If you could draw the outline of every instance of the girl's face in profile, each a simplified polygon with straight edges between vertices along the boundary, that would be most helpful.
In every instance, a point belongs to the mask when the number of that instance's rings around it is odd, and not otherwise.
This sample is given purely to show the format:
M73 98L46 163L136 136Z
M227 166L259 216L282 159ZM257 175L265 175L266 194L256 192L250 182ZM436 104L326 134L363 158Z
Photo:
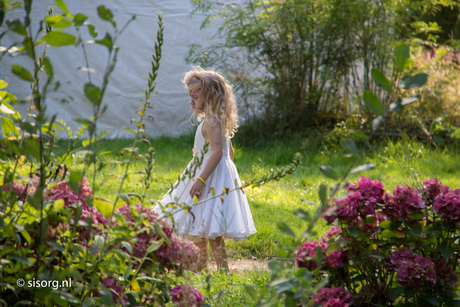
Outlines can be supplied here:
M198 89L191 93L190 96L191 98L189 103L194 111L195 114L198 114L203 113L205 105L205 96L202 94L200 89Z

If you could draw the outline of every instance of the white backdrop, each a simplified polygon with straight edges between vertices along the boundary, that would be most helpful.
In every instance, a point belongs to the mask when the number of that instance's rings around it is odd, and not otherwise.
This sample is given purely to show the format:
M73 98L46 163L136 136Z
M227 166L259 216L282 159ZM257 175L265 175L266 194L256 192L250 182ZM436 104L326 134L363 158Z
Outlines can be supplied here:
M113 33L110 23L101 20L97 14L97 6L104 5L112 11L119 28L135 14L137 18L130 24L117 43L120 48L118 60L103 101L109 108L99 122L98 130L107 129L111 130L109 137L132 137L132 134L122 129L125 126L130 127L130 120L138 117L134 112L139 108L143 90L147 87L145 77L150 69L151 57L158 27L156 14L159 10L163 13L164 27L164 39L162 60L156 89L162 96L153 95L151 99L153 108L149 111L156 121L146 120L146 134L153 137L166 134L176 135L193 128L189 121L192 111L190 107L188 93L180 81L182 74L192 67L186 64L184 58L188 51L187 45L194 43L204 44L203 39L213 34L217 26L200 31L200 26L204 17L196 14L191 20L189 14L193 8L189 0L66 0L70 13L82 13L88 16L88 21L95 25L98 30L98 39L102 39L106 32ZM73 130L79 126L74 120L80 118L89 118L92 113L92 106L86 101L83 91L84 84L88 81L86 73L77 69L85 65L83 53L81 47L49 47L48 54L55 70L55 79L60 81L62 85L56 92L50 93L47 99L47 115L57 114L57 119L63 119ZM13 58L6 56L0 64L0 79L6 80L10 84L6 89L21 99L30 95L30 85L11 74L11 64L19 63L31 70L30 60L25 57ZM87 47L91 67L103 72L107 61L108 52L105 46L93 44ZM61 13L53 0L34 0L31 16L32 22L36 27L39 21L47 14L48 7L52 5L55 9L55 14ZM19 37L13 34L9 34L0 41L0 46L8 46ZM6 19L22 18L24 10L20 9L7 14ZM85 26L81 28L84 40L92 39ZM93 82L100 87L100 79L93 74ZM14 105L23 114L27 106ZM68 99L68 103L61 103L61 99Z

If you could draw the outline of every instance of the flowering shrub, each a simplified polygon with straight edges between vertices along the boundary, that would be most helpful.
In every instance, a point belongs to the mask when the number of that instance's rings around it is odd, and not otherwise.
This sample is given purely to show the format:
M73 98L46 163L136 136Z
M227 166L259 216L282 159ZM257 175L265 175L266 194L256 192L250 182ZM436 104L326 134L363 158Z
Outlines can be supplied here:
M390 195L380 182L362 176L357 182L348 184L346 196L331 201L332 205L326 208L323 213L323 218L330 223L336 223L320 242L306 241L296 253L296 263L299 268L310 269L318 282L328 275L328 287L320 290L311 300L312 306L371 306L376 305L387 306L391 305L402 306L406 304L417 306L460 306L460 301L457 300L459 240L460 189L452 190L435 178L423 180L423 187L397 186Z
M175 306L190 307L199 307L204 300L204 298L202 294L192 286L188 285L176 285L170 292L171 296L173 297L172 300Z
M314 296L312 298L313 303L311 304L314 306L319 306L340 307L345 307L349 306L352 302L352 298L350 293L341 287L331 288L326 287L321 289L320 289L318 293Z

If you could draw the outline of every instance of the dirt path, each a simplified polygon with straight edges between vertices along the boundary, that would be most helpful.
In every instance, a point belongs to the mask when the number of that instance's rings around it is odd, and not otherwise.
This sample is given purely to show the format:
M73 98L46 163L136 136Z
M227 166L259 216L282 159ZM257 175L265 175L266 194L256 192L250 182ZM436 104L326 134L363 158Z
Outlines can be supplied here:
M234 272L234 271L238 272L247 271L253 271L255 270L264 271L268 270L268 261L261 260L239 259L229 259L228 262L230 271ZM213 271L217 269L216 265L212 260L208 262L208 269L212 270Z

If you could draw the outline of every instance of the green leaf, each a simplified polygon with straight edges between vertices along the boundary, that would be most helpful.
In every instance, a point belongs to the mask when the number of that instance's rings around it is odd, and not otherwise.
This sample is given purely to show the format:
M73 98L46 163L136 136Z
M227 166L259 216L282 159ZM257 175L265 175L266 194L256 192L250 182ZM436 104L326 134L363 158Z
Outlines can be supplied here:
M113 20L113 13L108 9L104 6L102 5L97 7L99 17L104 20L112 22Z
M98 104L99 106L100 102L99 100L101 95L101 91L99 87L96 86L91 83L86 83L85 86L84 91L86 96L92 104L97 106Z
M147 255L155 251L159 248L161 247L164 242L164 241L162 238L161 240L152 242L147 249Z
M326 206L327 202L327 187L326 185L322 183L319 188L319 194L318 192L322 205L325 206Z
M350 172L350 174L357 173L357 172L366 171L370 170L375 169L376 165L372 163L367 163L365 164L352 169Z
M112 38L107 32L106 35L103 40L96 40L95 43L106 46L111 50L113 47Z
M349 228L348 229L350 233L354 238L358 238L361 234L361 231L360 233L359 229L351 227Z
M382 239L387 239L399 237L399 234L396 232L395 231L386 229L387 230L382 231L382 234L381 232L380 236Z
M280 230L286 234L292 237L295 237L295 234L285 222L278 222L277 225Z
M406 286L405 288L404 286L404 291L403 291L405 298L410 299L416 294L416 290L412 288Z
M449 246L438 246L438 249L441 253L445 259L446 261L452 256L455 251L455 249Z
M51 16L47 16L45 19L45 22L48 23L49 26L59 28L63 28L67 27L72 26L72 22L64 18L64 16L60 15L55 15Z
M422 231L422 227L418 224L412 224L414 225L410 225L407 229L407 233L412 236L417 237L419 237L421 235Z
M391 225L391 221L387 220L384 221L379 224L379 226L380 228L385 229L390 229Z
M410 51L409 46L405 45L406 44L402 44L396 48L396 59L398 66L399 69L402 73L405 69L407 64L407 62L410 56Z
M20 78L26 81L33 82L34 80L31 74L28 70L23 67L19 65L12 65L12 72Z
M0 80L0 89L2 89L8 86L8 83L3 80Z
M407 216L413 220L419 220L423 219L424 215L424 213L422 211L418 211L420 212L417 212L411 215L409 215Z
M54 72L51 64L48 58L49 57L44 57L43 62L45 70L48 75L49 79L53 79L54 75Z
M323 248L320 246L316 246L315 249L316 257L317 267L321 267L321 266L323 259Z
M375 115L384 115L385 111L383 106L379 98L378 98L371 92L367 90L366 89L363 96L364 102L367 108L372 111Z
M287 295L286 293L284 305L286 307L294 307L298 306L295 300L295 298L293 294L289 293ZM292 286L291 288L293 288ZM291 290L290 288L289 290Z
M97 36L97 31L94 26L95 25L89 24L87 25L88 29L88 30L91 36L94 38Z
M380 261L384 260L385 256L383 253L379 252L371 252L367 255L369 255L369 257L376 259Z
M355 143L352 139L348 138L340 143L342 147L355 155L357 155L359 154L358 149Z
M435 297L425 293L423 293L423 297L426 301L435 306L440 306L440 300Z
M442 231L442 228L438 227L434 226L436 227L432 227L425 230L424 233L427 239L428 238L432 236L435 235L439 232Z
M33 266L33 264L27 257L19 255L13 254L12 257L15 261L19 262L27 266Z
M77 27L83 25L85 21L86 21L88 17L86 15L79 13L76 15L75 16L73 20L76 27L77 25Z
M96 207L99 212L101 212L104 217L108 217L110 216L114 206L112 202L110 200L100 197L95 197L93 201L93 205Z
M5 138L11 135L12 133L17 139L19 136L19 132L11 119L6 117L2 117L2 121L1 125L3 134Z
M400 221L391 221L390 226L392 230L397 230L402 224L402 222Z
M76 37L70 34L61 32L53 31L50 32L44 36L44 40L48 42L50 45L55 46L63 46L72 45L76 42Z
M123 193L119 193L118 196L119 198L128 203L130 202L130 200L127 194Z
M411 78L411 81L410 88L417 88L422 86L426 83L429 76L428 74L424 73L420 73L415 75Z
M52 247L56 250L62 253L66 252L65 251L65 248L60 244L58 242L50 241L52 242L48 242L47 244Z
M389 299L392 301L394 301L402 295L404 291L404 287L400 286L393 288L390 289L389 294Z
M244 283L244 287L246 292L251 298L254 302L258 301L258 294L256 290L253 286L245 284Z
M82 180L82 172L77 170L72 170L69 177L69 185L74 193L78 194L80 189L80 187L79 187Z
M357 137L362 139L366 139L367 137L367 136L364 132L351 130L349 132L353 135Z
M68 14L68 9L64 1L62 0L55 0L56 4L61 10L64 14Z
M307 221L311 221L311 217L309 213L309 212L306 211L302 209L298 209L295 213L296 216L302 219Z
M412 77L413 76L405 74L400 80L398 86L402 89L406 89L406 90L410 88L412 80Z
M384 75L380 70L374 68L374 69L371 70L371 76L377 86L390 93L394 90L393 89L391 83Z
M323 174L327 177L338 181L339 177L335 171L333 170L331 166L320 166L320 169Z
M102 304L102 305L107 306L114 306L114 304L112 296L111 291L104 286L102 284L100 289L98 289L99 298L100 296Z

